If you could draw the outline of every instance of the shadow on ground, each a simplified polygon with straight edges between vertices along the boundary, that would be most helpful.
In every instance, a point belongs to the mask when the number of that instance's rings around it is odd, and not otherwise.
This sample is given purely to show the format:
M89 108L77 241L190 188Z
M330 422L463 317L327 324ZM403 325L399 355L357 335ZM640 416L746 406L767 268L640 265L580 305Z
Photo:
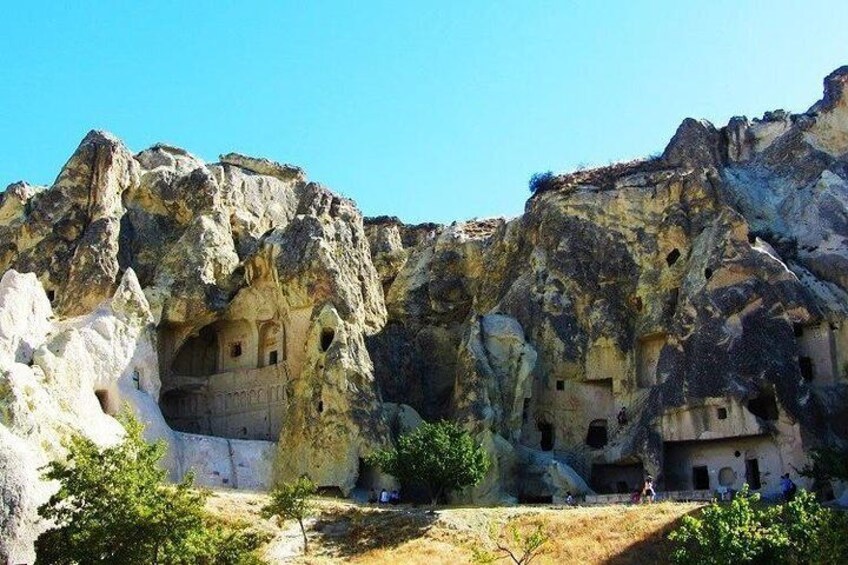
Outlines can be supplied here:
M320 542L329 552L339 557L353 557L374 550L393 548L413 539L423 536L438 518L437 513L422 509L401 507L388 509L362 508L348 508L341 512L325 513L319 517L312 528Z
M680 516L673 521L666 524L661 528L656 530L648 537L625 548L618 554L604 561L604 565L629 565L660 564L673 563L671 558L675 545L668 538L668 534L680 526L684 516ZM698 515L703 509L699 508L687 513L686 515Z

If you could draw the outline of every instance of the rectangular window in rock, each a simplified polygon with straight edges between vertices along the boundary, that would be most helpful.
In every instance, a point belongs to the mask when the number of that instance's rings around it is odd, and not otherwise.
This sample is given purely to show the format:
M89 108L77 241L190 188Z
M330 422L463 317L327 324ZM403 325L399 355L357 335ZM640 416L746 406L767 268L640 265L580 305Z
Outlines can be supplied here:
M268 360L269 365L276 365L278 362L278 353L275 349L275 351L271 351L269 354L269 362Z
M242 342L235 342L230 345L230 358L239 358L242 354Z
M556 390L559 391L565 391L564 380L557 380L556 383Z
M728 415L727 408L721 407L717 409L717 415L719 420L722 420L727 419Z

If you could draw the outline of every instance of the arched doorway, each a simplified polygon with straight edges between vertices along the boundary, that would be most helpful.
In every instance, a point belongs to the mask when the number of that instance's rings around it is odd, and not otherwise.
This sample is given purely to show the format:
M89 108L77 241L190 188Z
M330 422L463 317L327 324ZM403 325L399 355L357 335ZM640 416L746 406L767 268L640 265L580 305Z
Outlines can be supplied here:
M262 367L270 365L274 365L285 360L285 347L284 330L278 322L270 321L264 323L261 327L259 333L258 367Z

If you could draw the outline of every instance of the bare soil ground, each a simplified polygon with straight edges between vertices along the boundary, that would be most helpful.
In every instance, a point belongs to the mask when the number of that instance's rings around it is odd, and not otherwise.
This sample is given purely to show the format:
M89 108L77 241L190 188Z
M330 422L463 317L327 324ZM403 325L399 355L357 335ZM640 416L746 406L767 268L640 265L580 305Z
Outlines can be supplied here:
M702 505L694 503L667 503L633 506L564 507L548 505L504 507L414 507L403 505L387 508L357 504L343 500L318 498L316 515L307 522L310 551L308 556L302 555L302 537L295 521L286 522L280 527L260 517L260 509L268 500L267 495L232 491L217 491L208 499L207 510L215 517L236 526L249 527L266 534L269 540L260 551L263 558L272 563L323 564L340 563L412 564L473 563L475 550L493 550L495 538L514 546L509 534L510 525L527 534L540 526L548 538L534 563L628 564L667 563L671 547L665 536L683 516L697 511Z

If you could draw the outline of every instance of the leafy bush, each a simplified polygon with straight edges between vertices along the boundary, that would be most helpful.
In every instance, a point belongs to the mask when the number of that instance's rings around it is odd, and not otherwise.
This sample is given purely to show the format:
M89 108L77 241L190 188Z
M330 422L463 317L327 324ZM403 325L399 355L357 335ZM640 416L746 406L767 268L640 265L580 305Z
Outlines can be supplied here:
M400 437L395 449L379 451L368 458L368 463L399 479L403 485L423 485L427 490L434 505L442 499L447 492L478 484L489 469L490 461L484 449L474 441L470 434L455 423L443 421L436 423L424 423L414 430Z
M800 491L793 501L780 505L764 505L759 503L759 494L749 494L747 484L728 505L713 504L705 508L699 517L686 516L678 529L669 534L669 538L678 545L672 555L674 563L732 564L752 563L819 564L848 562L848 543L844 535L848 522L845 515L822 507L811 492Z
M315 510L311 498L317 491L316 485L306 477L302 477L293 482L280 484L271 492L271 502L262 509L262 515L266 518L274 518L279 522L288 519L295 519L298 523L304 540L304 553L308 553L308 541L303 521L307 517Z
M552 189L554 185L555 177L554 173L550 171L545 171L547 172L536 173L531 176L529 183L529 191L534 194L537 193Z
M58 481L61 487L38 511L40 516L54 524L35 541L38 563L53 564L92 563L99 562L119 564L182 563L239 564L258 562L250 553L259 543L249 535L219 527L209 527L203 510L207 492L193 490L191 475L178 485L164 484L166 472L157 465L165 450L164 443L148 444L143 439L143 425L126 413L119 417L126 430L126 437L118 444L101 450L90 440L76 433L69 440L67 461L54 461L46 466L45 479Z

